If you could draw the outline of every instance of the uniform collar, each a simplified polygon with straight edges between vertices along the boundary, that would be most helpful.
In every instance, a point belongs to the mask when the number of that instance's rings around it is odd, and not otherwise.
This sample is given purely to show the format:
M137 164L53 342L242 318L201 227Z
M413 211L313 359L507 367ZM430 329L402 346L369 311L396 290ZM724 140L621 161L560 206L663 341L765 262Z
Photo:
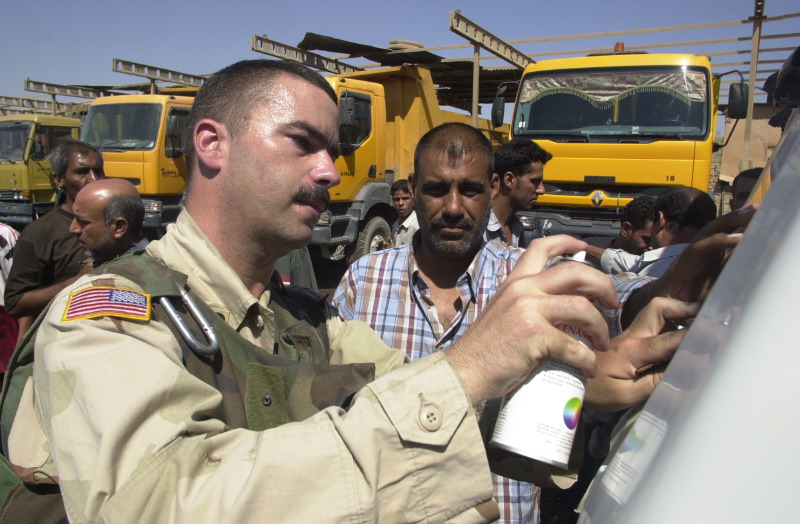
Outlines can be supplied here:
M187 286L215 312L222 315L226 322L236 329L240 327L251 307L260 303L265 309L268 305L270 298L269 286L259 300L255 299L232 268L206 236L187 211L183 210L176 221L161 239L151 242L147 249L147 253L163 262L169 267L188 276Z

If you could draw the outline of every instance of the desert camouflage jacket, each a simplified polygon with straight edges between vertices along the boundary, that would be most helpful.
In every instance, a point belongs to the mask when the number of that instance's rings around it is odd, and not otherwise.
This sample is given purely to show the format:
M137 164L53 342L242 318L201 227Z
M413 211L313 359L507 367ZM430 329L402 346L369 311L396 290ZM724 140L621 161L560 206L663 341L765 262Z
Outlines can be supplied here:
M137 304L144 289L121 274L103 273L82 278L56 299L36 336L34 372L19 409L8 443L11 462L32 481L59 482L68 514L73 522L168 522L193 520L200 522L300 521L361 522L483 522L496 517L497 508L491 498L491 481L477 423L457 374L441 353L398 368L404 358L387 349L376 357L376 348L384 345L363 323L343 322L325 312L330 363L375 362L378 379L361 389L347 411L332 406L304 420L263 431L231 427L217 415L224 410L226 383L211 385L193 375L184 364L184 348L164 321L136 317L145 314ZM170 233L147 249L149 254L170 268L187 276L187 287L232 329L260 348L275 348L276 324L269 291L255 300L185 212ZM100 287L125 292L126 312L93 317L74 305Z

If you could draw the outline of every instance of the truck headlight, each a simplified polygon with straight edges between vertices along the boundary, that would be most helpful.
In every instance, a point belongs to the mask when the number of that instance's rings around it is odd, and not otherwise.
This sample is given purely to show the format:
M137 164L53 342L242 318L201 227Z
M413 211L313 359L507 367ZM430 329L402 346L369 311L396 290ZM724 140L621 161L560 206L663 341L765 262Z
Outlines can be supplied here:
M143 203L145 208L145 213L151 213L160 214L163 209L163 203L157 200L143 199Z

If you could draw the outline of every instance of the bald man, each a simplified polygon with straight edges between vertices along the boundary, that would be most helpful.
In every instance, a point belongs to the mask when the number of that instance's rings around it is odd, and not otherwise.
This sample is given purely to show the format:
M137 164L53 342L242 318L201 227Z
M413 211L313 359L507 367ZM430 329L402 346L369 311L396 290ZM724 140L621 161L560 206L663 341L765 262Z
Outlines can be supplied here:
M94 267L126 254L146 248L148 242L143 233L144 205L135 187L126 180L118 178L105 178L85 187L78 192L73 205L74 218L69 231L79 236L79 242L92 258Z

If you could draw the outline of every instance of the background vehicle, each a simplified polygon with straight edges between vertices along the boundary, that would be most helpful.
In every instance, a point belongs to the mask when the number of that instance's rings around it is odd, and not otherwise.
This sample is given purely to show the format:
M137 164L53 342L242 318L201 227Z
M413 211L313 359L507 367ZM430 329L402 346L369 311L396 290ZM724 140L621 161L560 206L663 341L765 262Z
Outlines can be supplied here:
M54 204L55 187L50 164L46 157L59 139L69 137L77 138L80 121L76 119L35 114L21 114L8 116L0 116L0 221L16 227L20 229L51 209Z
M553 155L545 170L545 194L541 195L534 209L519 214L532 236L566 233L578 236L617 235L619 211L633 198L643 195L655 196L669 187L686 185L708 192L721 79L713 74L707 57L684 54L625 53L624 45L611 54L541 61L525 68L517 95L512 122L512 136L532 139ZM746 115L747 92L745 84L733 84L727 116L734 119ZM495 123L502 121L503 98L495 102Z
M159 228L175 220L180 209L180 201L185 190L186 172L183 144L185 129L192 103L193 97L165 94L144 94L140 95L116 95L94 99L87 113L81 132L81 139L103 150L106 175L128 179L134 184L145 202L146 209L145 228Z
M800 462L797 445L800 440L800 426L791 415L795 410L798 391L796 372L800 367L800 353L796 333L796 303L800 288L796 272L800 229L800 115L796 106L800 101L800 47L781 71L777 100L796 107L752 198L760 201L765 185L771 186L741 241L720 276L651 398L591 489L579 523L707 523L797 522L796 477Z
M405 65L361 72L333 75L326 77L338 95L340 110L340 147L342 154L336 162L343 183L330 190L331 203L328 211L315 227L312 242L330 253L337 249L352 261L365 254L382 248L390 235L390 225L397 216L391 204L390 186L395 180L404 179L413 171L413 155L417 142L429 129L446 122L471 123L471 116L441 109L429 69L419 66ZM493 130L489 120L478 118L478 126L496 147L508 140L508 126Z

